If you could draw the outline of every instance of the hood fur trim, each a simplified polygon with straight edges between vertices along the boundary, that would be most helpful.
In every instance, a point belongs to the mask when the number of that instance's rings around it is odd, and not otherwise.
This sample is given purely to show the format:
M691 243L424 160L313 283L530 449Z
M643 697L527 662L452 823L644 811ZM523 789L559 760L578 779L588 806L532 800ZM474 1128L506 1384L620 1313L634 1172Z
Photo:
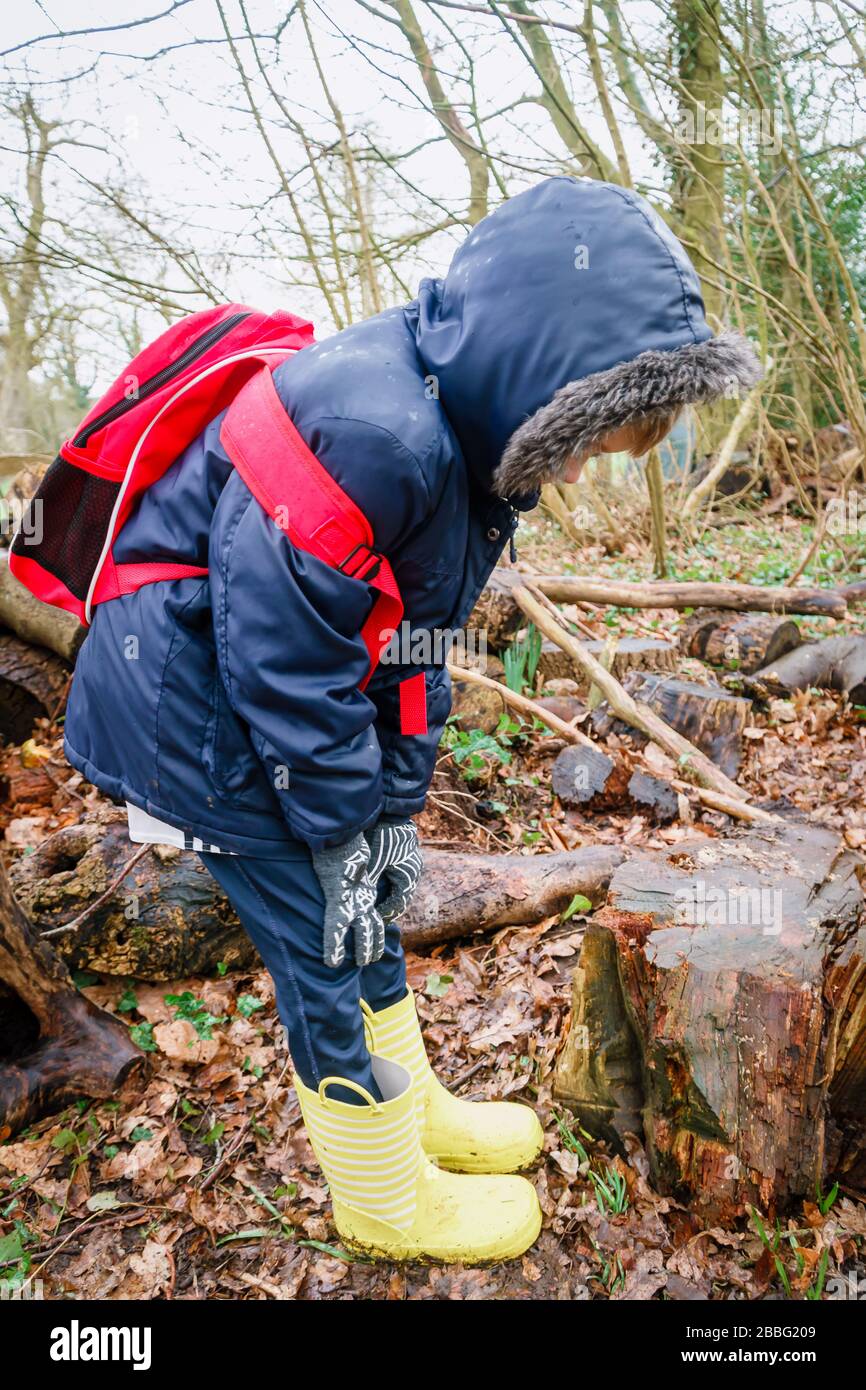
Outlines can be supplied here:
M512 434L493 477L494 489L502 497L535 493L543 484L560 479L569 458L596 446L606 435L638 419L664 416L687 405L706 404L751 388L760 380L764 372L750 343L738 333L726 332L706 341L666 351L647 350L630 361L566 384Z

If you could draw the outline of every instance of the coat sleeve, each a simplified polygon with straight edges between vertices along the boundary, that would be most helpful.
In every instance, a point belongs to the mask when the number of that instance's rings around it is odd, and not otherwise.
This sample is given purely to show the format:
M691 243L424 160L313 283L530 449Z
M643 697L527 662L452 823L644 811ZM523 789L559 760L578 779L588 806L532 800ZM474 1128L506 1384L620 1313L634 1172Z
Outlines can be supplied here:
M358 688L367 673L368 657L359 633L373 603L370 589L361 581L348 578L308 553L296 549L253 498L238 475L230 477L215 513L210 549L211 590L219 666L229 703L248 727L252 744L266 771L291 833L314 849L340 844L377 821L383 806L382 755L375 727L376 705Z

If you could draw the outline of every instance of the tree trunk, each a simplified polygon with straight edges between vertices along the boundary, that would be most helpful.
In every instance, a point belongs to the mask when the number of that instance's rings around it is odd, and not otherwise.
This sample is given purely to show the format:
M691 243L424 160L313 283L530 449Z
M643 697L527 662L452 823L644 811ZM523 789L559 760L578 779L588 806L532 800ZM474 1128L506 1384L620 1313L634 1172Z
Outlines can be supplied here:
M40 938L14 899L6 871L0 863L0 1082L0 1140L75 1096L110 1097L143 1055L131 1043L126 1026L94 1006L75 990L66 969L47 942Z
M728 778L736 779L742 759L743 731L751 716L751 702L732 694L716 684L700 684L635 672L627 678L626 689L636 701L647 706L662 718L668 726L687 739L710 759ZM612 708L601 707L594 722L597 731L608 731Z
M679 631L680 647L686 655L704 660L708 663L749 674L799 646L802 640L799 629L792 620L761 613L739 614L716 610L701 609L685 620Z
M725 841L680 843L673 853L638 853L614 872L606 905L587 931L574 983L573 1026L555 1073L555 1093L590 1131L619 1143L630 1130L645 1135L656 1181L663 1190L695 1203L710 1220L730 1220L753 1204L771 1211L797 1197L812 1197L841 1164L853 1172L863 1160L866 1099L866 928L857 925L863 904L855 857L831 831L798 824L750 831Z
M753 673L748 683L751 690L764 696L818 687L844 692L852 704L866 705L866 635L840 635L817 642L805 643L772 661Z

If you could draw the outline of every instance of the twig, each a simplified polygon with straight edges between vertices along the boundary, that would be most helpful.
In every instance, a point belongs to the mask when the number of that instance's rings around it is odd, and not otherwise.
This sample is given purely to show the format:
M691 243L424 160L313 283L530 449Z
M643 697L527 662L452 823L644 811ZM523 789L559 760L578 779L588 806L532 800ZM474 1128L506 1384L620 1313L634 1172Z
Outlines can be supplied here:
M507 704L539 720L549 729L572 743L594 747L592 740L568 723L544 708L536 701L512 690L508 687L470 668L459 666L449 662L447 666L452 678L483 686L496 692Z
M81 913L68 924L45 931L39 934L43 937L50 937L63 933L76 930L102 905L112 897L119 885L137 863L154 847L150 844L144 844L134 853L108 888L92 903Z

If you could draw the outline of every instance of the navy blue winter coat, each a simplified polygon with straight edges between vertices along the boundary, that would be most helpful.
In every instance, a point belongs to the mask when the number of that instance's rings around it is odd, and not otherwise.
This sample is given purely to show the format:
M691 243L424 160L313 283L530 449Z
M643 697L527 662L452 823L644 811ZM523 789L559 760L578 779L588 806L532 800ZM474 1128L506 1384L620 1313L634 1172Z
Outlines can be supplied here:
M449 678L440 660L425 667L429 733L400 734L398 684L418 672L418 665L382 664L362 694L368 658L359 634L374 599L368 587L292 546L233 471L219 440L219 416L140 502L114 546L118 563L159 560L209 567L209 576L154 584L100 606L79 656L65 725L68 760L104 791L215 845L259 857L278 857L299 840L314 848L343 842L385 814L410 816L422 809L450 702ZM392 562L412 630L453 629L463 625L516 523L515 509L533 505L537 497L498 498L490 477L512 432L566 383L634 358L645 350L675 348L708 338L696 276L674 241L638 196L604 183L555 177L512 199L472 230L444 278L424 280L416 301L359 323L289 359L274 375L279 397L307 445L371 521L377 546ZM589 247L592 273L580 273L578 247Z

